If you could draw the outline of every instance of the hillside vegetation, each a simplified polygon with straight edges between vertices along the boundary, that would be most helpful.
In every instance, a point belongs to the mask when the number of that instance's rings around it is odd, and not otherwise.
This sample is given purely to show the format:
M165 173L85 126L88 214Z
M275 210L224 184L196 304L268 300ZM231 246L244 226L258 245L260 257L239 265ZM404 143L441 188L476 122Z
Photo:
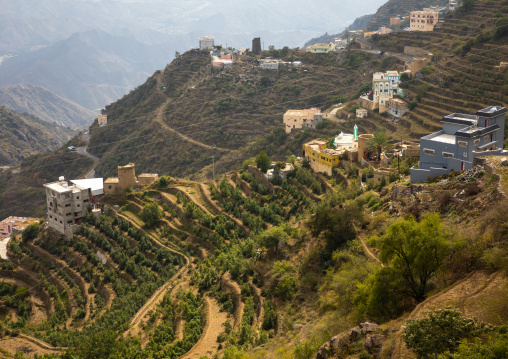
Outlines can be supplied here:
M223 171L232 166L239 166L244 159L251 157L262 149L281 159L288 154L281 151L281 144L292 142L285 133L282 124L282 117L287 109L317 106L325 109L356 94L363 83L369 79L373 68L396 66L396 62L384 61L378 56L363 53L316 55L298 51L285 49L263 53L289 61L303 61L304 67L292 67L275 71L263 71L255 67L250 55L236 59L232 70L212 74L209 55L195 50L190 51L175 60L163 71L157 72L143 85L117 102L107 107L108 125L103 127L92 126L90 151L102 158L97 171L105 177L114 174L119 163L131 161L139 164L141 171L168 172L173 175L180 176L190 175L211 164L211 156L215 156L215 162ZM295 154L302 147L294 146L289 154ZM339 125L330 122L335 131L339 131ZM343 66L345 60L351 60L351 65ZM266 148L260 148L257 142L262 142Z
M51 123L51 124L31 116L27 115L25 116L17 114L8 110L4 107L0 105L0 165L15 165L32 155L39 153L45 153L53 151L69 140L74 132L68 129Z
M9 301L4 310L8 319L1 328L6 344L16 332L24 335L19 341L40 338L56 353L63 352L82 358L98 355L102 358L133 357L178 358L193 348L189 354L212 357L217 353L224 358L313 358L320 346L334 335L365 321L374 321L382 325L337 345L351 355L373 355L384 358L415 357L404 345L401 326L408 319L424 319L428 312L459 301L459 315L471 315L492 326L504 324L508 319L501 309L506 303L503 293L506 276L497 270L505 267L504 233L501 226L492 226L493 215L497 216L495 223L504 223L506 199L499 191L501 172L488 173L484 170L450 176L432 184L412 186L405 181L367 192L358 185L361 175L354 164L344 162L332 179L326 179L297 163L287 180L270 182L255 168L246 164L240 172L233 172L219 182L206 184L164 177L152 186L124 196L104 199L103 204L118 204L121 208L98 218L89 215L72 240L63 240L43 230L33 243L28 233L10 245L10 261L2 261L2 275L13 278L11 292L28 285L28 295L16 296L25 303ZM397 254L399 246L391 247L395 239L409 255L409 268L405 267ZM409 273L418 275L417 284L409 280ZM470 296L463 297L464 287L471 289ZM376 335L375 345L368 344L372 335Z

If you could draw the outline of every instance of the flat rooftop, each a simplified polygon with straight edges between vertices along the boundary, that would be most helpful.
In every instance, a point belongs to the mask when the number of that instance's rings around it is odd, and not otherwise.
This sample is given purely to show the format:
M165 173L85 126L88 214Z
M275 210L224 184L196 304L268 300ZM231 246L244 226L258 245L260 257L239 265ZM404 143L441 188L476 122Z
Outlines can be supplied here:
M441 134L434 137L430 138L430 140L444 143L455 144L456 142L456 137L455 135L447 134Z
M120 180L116 177L110 177L109 179L108 177L104 183L118 183L119 181Z
M59 181L57 182L50 183L48 184L44 184L44 187L48 188L55 192L60 193L74 192L73 193L79 192L83 190L84 189L77 185L70 185L65 181Z

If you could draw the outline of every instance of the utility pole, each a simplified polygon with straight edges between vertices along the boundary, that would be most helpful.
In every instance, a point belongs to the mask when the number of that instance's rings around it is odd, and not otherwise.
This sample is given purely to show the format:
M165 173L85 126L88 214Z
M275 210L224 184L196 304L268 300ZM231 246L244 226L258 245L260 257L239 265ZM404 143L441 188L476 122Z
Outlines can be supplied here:
M210 157L212 158L213 164L213 181L215 181L215 177L214 164L214 158L215 156Z
M400 158L402 154L403 149L402 146L403 141L402 140L402 134L401 136L400 153L398 157L398 167L399 183L400 181L400 177L401 179L400 172Z

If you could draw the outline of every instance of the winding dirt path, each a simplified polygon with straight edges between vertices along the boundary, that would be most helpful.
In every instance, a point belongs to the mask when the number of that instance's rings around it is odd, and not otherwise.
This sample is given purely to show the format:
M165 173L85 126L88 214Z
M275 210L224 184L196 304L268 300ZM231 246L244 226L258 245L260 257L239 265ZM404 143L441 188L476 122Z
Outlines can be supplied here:
M189 351L179 359L198 359L203 356L213 357L211 356L218 351L219 342L218 344L217 340L218 335L224 331L223 325L227 319L227 315L225 312L221 312L218 304L216 300L206 296L205 298L207 315L206 316L206 323L200 340Z
M231 150L205 144L185 135L169 126L164 122L164 114L165 110L171 99L168 99L164 104L159 107L156 111L155 121L160 124L163 129L167 131L171 132L177 135L186 141L190 142L198 146L213 150L216 150L228 152Z
M367 245L367 244L365 240L359 233L356 227L357 226L353 226L357 235L357 236L360 240L365 252L368 257L381 264L382 267L384 267L384 263L383 265L378 258L370 249Z

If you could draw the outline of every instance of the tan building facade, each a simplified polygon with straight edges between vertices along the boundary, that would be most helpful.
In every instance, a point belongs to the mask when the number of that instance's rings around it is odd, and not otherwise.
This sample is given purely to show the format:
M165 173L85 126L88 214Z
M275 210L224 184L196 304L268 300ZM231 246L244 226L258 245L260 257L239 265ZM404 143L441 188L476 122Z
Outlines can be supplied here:
M294 129L305 129L303 128L315 129L317 124L323 119L323 115L321 112L320 108L309 108L311 109L297 110L289 110L285 113L283 117L283 121L285 128L286 133L290 133Z
M399 117L405 114L408 110L408 104L404 101L398 98L393 98L389 100L389 108L388 112L392 115L398 117Z
M107 119L107 115L100 114L99 116L98 114L98 124L101 126L106 126L108 124Z
M434 31L434 26L438 23L439 17L439 12L431 9L429 9L422 11L414 11L410 13L410 31Z
M73 233L82 219L87 213L87 209L90 205L90 199L88 190L77 185L71 185L61 177L59 181L47 184L43 184L46 190L47 214L47 222L50 227L60 233L68 235Z
M158 174L152 174L144 173L140 175L137 179L135 173L135 166L132 162L124 166L118 166L118 177L113 177L107 178L104 184L104 191L105 195L113 195L124 194L127 189L130 188L142 187L147 186L153 183L159 179Z
M356 117L359 118L367 118L368 114L368 111L366 109L362 108L356 110Z

